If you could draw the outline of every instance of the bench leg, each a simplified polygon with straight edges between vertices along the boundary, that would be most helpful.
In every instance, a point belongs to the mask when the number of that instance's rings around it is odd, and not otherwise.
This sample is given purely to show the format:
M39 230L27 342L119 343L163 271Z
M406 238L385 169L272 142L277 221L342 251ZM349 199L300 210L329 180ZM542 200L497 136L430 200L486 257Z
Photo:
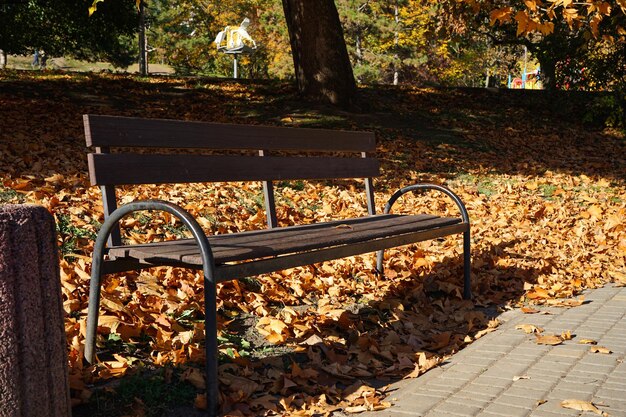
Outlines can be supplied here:
M85 348L84 355L85 359L92 365L95 361L96 334L98 322L100 298L101 273L104 254L101 252L99 253L94 249L90 282L90 289L88 310L86 330Z
M463 234L463 244L464 266L464 288L463 297L466 301L472 298L471 289L471 253L470 234L470 230L465 231Z
M383 260L384 254L384 250L381 250L377 252L377 256L376 271L378 275L383 276L384 276Z
M206 358L205 367L206 377L207 415L211 417L217 417L219 412L219 391L218 368L218 362L217 319L216 296L216 283L214 279L214 271L212 265L205 264L203 269L204 275L205 317L205 354Z

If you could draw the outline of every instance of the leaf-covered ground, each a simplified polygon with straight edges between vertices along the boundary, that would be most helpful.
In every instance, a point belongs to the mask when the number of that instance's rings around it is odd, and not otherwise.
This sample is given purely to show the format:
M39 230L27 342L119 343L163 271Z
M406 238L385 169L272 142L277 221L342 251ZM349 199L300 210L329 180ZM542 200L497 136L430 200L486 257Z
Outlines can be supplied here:
M451 90L379 87L362 89L359 109L348 112L302 103L288 84L169 78L138 79L125 76L4 71L0 77L0 203L33 203L47 206L58 222L72 396L76 415L187 415L203 404L203 338L201 276L196 272L165 268L109 276L104 285L99 337L100 361L95 367L83 365L82 354L93 237L103 219L99 190L89 185L81 114L86 113L376 131L383 175L375 180L379 211L395 189L419 181L445 184L457 192L466 203L472 220L473 302L460 299L462 270L460 237L451 237L386 251L386 277L374 275L374 256L369 254L223 284L219 288L221 406L225 415L325 415L386 408L385 385L399 379L417 377L498 325L496 312L516 306L542 304L571 306L581 303L580 291L613 281L626 282L626 143L622 133L594 127L596 97L580 94L548 95L540 91ZM123 203L139 198L162 198L177 202L195 215L209 234L265 227L260 183L123 187L118 194ZM278 216L283 226L363 215L366 203L359 181L309 183L297 181L277 184ZM177 238L186 232L170 218L138 215L123 221L124 232L130 241ZM438 194L405 196L396 211L454 213L456 209Z

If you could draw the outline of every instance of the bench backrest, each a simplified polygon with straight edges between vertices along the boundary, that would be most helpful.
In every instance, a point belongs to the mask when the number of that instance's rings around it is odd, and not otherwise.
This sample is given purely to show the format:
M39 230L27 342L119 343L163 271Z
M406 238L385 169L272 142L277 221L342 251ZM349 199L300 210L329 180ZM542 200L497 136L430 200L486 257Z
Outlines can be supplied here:
M371 177L379 176L379 161L371 154L376 150L374 133L331 130L244 125L93 115L83 115L87 146L95 147L95 152L87 155L91 184L101 186L103 193L105 217L116 208L115 185L135 184L246 181L263 181L269 228L277 226L272 185L273 180L365 178L369 214L374 214L374 203ZM242 151L254 151L255 155L213 155L190 153L187 149ZM143 148L168 149L166 154L136 152ZM113 244L117 244L118 237L113 236Z

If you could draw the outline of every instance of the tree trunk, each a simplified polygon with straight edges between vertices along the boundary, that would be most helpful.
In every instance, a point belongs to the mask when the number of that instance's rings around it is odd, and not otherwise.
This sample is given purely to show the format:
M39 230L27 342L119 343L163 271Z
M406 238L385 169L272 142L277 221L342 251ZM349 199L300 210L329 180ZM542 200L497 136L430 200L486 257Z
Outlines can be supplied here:
M301 93L308 97L341 106L349 106L352 102L356 93L356 85L351 65L349 59L341 25L336 7L333 0L282 0L289 33L298 88Z
M543 89L553 91L557 89L556 82L556 60L546 56L548 54L539 54L538 58L540 65L540 75L542 83Z
M5 69L7 64L8 56L7 58L7 53L3 50L0 49L0 69Z

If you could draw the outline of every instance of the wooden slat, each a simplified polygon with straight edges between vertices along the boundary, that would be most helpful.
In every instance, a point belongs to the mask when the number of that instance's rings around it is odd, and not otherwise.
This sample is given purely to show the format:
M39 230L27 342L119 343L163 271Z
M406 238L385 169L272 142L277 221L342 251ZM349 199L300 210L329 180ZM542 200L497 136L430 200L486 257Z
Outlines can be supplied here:
M415 216L393 215L381 215L370 217L303 226L298 226L268 230L213 236L209 237L216 263L256 259L343 245L351 245L381 239L387 239L404 234L414 234L460 224L460 219L422 215ZM200 264L201 258L195 243L191 238L182 240L112 248L109 255L113 257L132 257L146 262L165 261Z
M383 238L361 242L350 245L344 245L262 259L243 263L217 265L215 279L219 282L283 270L289 268L351 256L409 244L465 232L469 227L467 223L457 223L451 225L425 230L421 230ZM119 258L105 261L103 268L105 274L150 268L158 265L190 268L201 270L202 266L199 258L188 258L199 260L191 264L180 261L160 259L152 259L152 262L140 261L130 258ZM120 251L121 247L114 250Z
M228 181L256 181L310 179L354 178L379 176L379 161L372 158L304 157L211 156L205 155L163 155L141 154L89 154L88 159L91 185L147 184Z
M101 147L137 147L180 148L274 150L327 151L344 151L367 152L375 151L375 135L371 132L362 132L316 129L227 124L158 119L150 119L94 115L83 115L87 146Z
M289 268L357 255L428 240L465 232L468 227L468 223L458 223L452 225L407 233L369 241L361 242L350 245L337 246L272 258L237 264L228 264L217 267L216 278L219 282L283 270ZM189 265L193 268L200 269L199 266Z

